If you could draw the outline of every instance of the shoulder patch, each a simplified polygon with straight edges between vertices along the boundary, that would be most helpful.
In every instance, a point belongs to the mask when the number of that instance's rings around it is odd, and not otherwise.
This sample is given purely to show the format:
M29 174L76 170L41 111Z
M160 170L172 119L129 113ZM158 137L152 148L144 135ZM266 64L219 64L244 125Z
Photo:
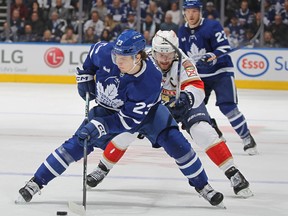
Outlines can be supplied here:
M197 71L195 67L196 66L191 65L191 66L185 68L186 73L188 77L198 76Z

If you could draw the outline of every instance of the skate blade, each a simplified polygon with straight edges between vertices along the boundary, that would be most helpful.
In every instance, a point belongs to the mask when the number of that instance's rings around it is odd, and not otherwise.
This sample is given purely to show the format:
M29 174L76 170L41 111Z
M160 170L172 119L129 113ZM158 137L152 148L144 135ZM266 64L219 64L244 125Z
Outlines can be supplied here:
M259 154L256 147L252 148L250 148L245 151L248 155L253 156L254 155L258 155Z
M85 206L79 205L77 203L70 201L69 200L68 205L69 209L73 212L79 215L85 216L86 215L86 211L84 207Z
M223 209L227 209L223 202L223 201L217 205L215 206L218 208Z
M248 198L254 196L254 195L250 189L248 188L246 188L242 190L237 193L237 196L244 198Z
M16 199L15 199L14 203L17 204L25 204L26 202L22 196L21 195Z

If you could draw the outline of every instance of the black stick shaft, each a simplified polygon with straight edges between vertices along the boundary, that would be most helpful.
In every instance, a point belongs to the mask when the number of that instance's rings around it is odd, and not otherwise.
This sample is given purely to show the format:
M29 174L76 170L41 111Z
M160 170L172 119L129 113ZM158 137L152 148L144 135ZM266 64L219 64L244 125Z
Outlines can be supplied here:
M88 147L87 139L84 140L83 153L83 200L82 204L85 210L86 210L86 206L87 202L86 203L87 197L87 145ZM87 124L89 120L88 118L89 110L89 92L86 92L85 109L85 123Z

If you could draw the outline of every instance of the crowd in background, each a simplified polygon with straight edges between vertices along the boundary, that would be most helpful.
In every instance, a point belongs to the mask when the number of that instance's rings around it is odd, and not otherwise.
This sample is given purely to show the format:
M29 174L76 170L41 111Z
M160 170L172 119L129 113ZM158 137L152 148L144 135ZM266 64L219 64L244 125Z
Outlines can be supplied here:
M43 42L66 43L94 43L98 41L113 41L124 29L133 29L137 30L137 0L87 0L83 1L82 22L80 26L79 11L79 0L15 0L11 2L10 23L5 22L0 33L0 40L7 42ZM251 39L259 27L262 19L259 0L225 0L225 15L224 30L232 47L238 46L238 44ZM139 12L141 17L140 31L145 37L147 41L147 45L151 45L151 39L158 30L173 30L177 33L179 26L184 22L178 0L143 0L140 5L141 11ZM264 16L264 47L288 47L288 0L264 0L265 13ZM220 20L219 11L219 1L211 1L203 0L203 9L202 13L204 18ZM255 40L251 47L259 47L259 41ZM79 37L79 29L81 32L81 37Z

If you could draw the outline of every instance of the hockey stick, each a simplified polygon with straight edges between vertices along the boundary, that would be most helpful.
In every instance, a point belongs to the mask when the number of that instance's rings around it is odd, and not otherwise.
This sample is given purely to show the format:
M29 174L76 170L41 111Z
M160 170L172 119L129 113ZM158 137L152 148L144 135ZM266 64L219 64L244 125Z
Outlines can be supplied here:
M84 140L83 153L83 195L82 206L79 205L71 201L68 204L70 210L77 214L81 215L85 215L86 213L86 207L87 201L86 203L87 197L87 152L88 140L86 139ZM85 105L85 117L84 121L86 125L89 121L88 117L89 111L89 92L86 92Z
M174 49L177 54L179 59L178 60L177 77L177 84L176 93L175 100L176 98L175 102L178 102L180 95L181 86L179 85L181 85L180 80L181 67L182 61L182 54L181 52L175 45L165 38L161 36L156 34L156 35L160 37L165 41L171 45L173 49Z
M85 210L86 210L86 206L87 188L87 153L88 139L86 139L84 140L83 153L83 200L82 204ZM85 123L86 125L89 121L88 117L89 111L89 92L86 92L85 109Z
M257 31L253 37L253 38L248 41L249 42L245 42L241 44L237 47L228 51L217 56L212 57L207 60L207 62L209 62L219 58L223 57L232 53L247 46L252 44L258 37L262 31L264 27L264 25L263 21L262 19L259 27Z

